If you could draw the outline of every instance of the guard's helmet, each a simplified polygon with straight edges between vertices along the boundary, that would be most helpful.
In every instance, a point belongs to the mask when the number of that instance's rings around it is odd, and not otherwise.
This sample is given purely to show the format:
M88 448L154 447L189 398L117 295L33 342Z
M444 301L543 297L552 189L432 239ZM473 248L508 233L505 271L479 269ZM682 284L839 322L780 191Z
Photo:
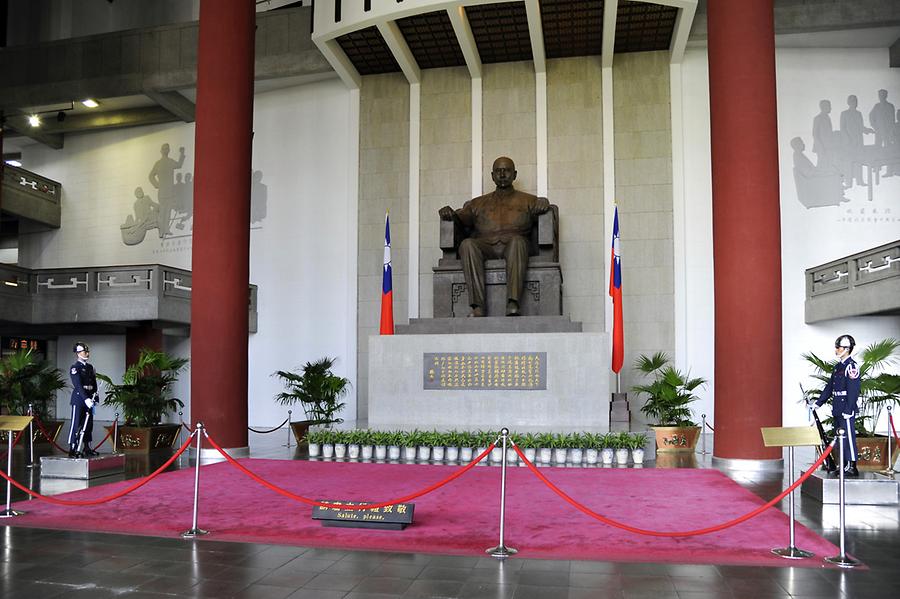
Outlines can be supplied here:
M840 347L848 349L848 353L852 353L856 343L854 338L850 334L842 335L835 340L835 348Z
M76 342L73 347L73 352L77 354L78 353L85 351L89 351L89 349L88 345L82 342Z

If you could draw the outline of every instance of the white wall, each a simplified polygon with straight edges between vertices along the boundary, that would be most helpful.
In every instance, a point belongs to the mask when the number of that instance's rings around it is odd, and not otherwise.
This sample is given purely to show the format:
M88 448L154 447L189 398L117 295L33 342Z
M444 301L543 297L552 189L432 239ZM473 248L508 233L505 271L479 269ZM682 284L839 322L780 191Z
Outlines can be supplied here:
M809 385L809 370L799 355L809 351L831 357L834 339L842 333L853 333L860 347L889 336L900 337L900 317L864 317L830 321L808 326L804 322L805 285L803 272L808 268L891 241L900 237L900 178L883 178L868 201L865 188L855 187L844 192L849 201L834 207L805 208L798 200L793 177L793 155L789 140L799 135L806 143L808 157L815 162L812 146L812 122L822 99L831 99L833 128L839 129L840 112L845 109L848 94L859 96L859 107L868 126L868 112L877 100L877 89L887 89L894 106L900 106L900 71L889 68L887 49L797 49L779 49L777 53L778 119L779 130L782 260L783 364L783 416L785 426L806 424L808 411L799 403L799 383ZM686 53L683 69L684 80L682 101L685 108L685 211L684 236L686 243L686 353L678 358L679 366L690 366L695 374L713 379L713 313L712 208L710 166L708 73L706 49L692 49ZM714 422L712 384L696 407ZM866 136L865 144L872 144L872 136ZM748 353L761 348L747 348Z
M326 355L338 358L335 373L352 378L354 389L344 416L355 415L355 324L346 321L357 301L349 279L351 237L350 205L355 211L355 195L350 199L347 186L350 94L337 79L263 93L255 96L253 170L262 172L262 182L267 188L266 216L251 226L250 281L258 286L258 332L249 339L249 423L260 428L280 423L287 411L270 399L280 389L270 374L277 369L290 369ZM186 158L181 173L193 172L193 124L176 124L67 136L62 151L34 145L23 149L23 161L28 168L63 183L61 228L56 231L21 235L19 260L22 266L33 268L158 263L190 269L191 239L190 226L161 241L152 229L140 245L125 246L119 228L133 209L135 186L158 198L147 177L165 142L171 146L170 157L177 158L179 146L186 146ZM124 368L124 336L83 337L91 345L96 369L119 381ZM190 340L165 336L165 348L178 355L189 355ZM66 350L76 339L60 338L60 366L67 373L72 357ZM190 373L185 374L175 389L175 396L189 400ZM67 413L68 393L60 395L60 414ZM113 411L102 407L96 419L111 419Z

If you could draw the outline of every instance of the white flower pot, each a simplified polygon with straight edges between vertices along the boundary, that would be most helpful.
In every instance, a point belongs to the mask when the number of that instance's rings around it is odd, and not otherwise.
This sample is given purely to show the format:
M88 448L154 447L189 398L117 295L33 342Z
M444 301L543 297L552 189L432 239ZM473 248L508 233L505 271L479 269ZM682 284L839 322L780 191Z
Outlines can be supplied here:
M644 460L644 449L636 449L632 451L632 455L633 461L635 465L642 465Z
M606 465L610 465L613 463L614 455L614 450L610 448L603 448L600 453L601 457L602 464Z
M459 458L462 462L467 463L471 462L474 458L473 453L473 448L469 447L461 447L459 453Z
M392 461L396 461L400 459L401 451L400 447L395 445L388 446L388 459Z
M308 453L309 457L315 457L319 456L320 452L320 445L317 443L308 443Z
M598 463L599 457L599 451L596 449L586 449L585 452L585 459L586 463L590 465L594 465Z
M322 445L322 453L323 457L328 458L332 458L334 455L334 445L330 443L326 443Z
M343 443L339 443L334 445L334 451L335 457L339 459L343 459L346 455L347 451L347 445Z
M347 444L347 454L349 458L354 460L359 459L360 453L360 446L357 444Z
M430 460L431 455L431 446L418 446L418 459L424 461Z
M387 446L383 445L376 445L374 448L374 458L377 460L385 460L387 457Z
M416 455L416 447L403 447L403 457L404 461L411 462L415 461Z
M373 445L365 445L361 447L361 458L364 460L371 460L373 456Z
M553 448L553 459L554 463L558 465L565 464L567 456L568 450L565 448Z
M507 451L507 464L516 464L518 460L518 455L514 449L509 448Z
M502 447L495 447L490 454L490 461L494 463L499 463L502 461L503 451Z
M446 448L446 453L445 457L448 462L455 462L459 460L459 456L460 452L459 447L452 446Z
M625 465L628 463L629 451L626 447L626 449L617 449L615 453L616 461L617 465Z
M550 464L552 457L552 449L548 448L539 448L539 460L541 464Z
M572 463L576 465L581 465L583 458L583 448L571 448L569 451L569 458Z
M435 462L441 462L444 460L445 452L445 448L442 446L437 446L432 448L432 457Z
M525 455L525 457L529 462L534 463L536 454L536 448L526 448L522 450Z

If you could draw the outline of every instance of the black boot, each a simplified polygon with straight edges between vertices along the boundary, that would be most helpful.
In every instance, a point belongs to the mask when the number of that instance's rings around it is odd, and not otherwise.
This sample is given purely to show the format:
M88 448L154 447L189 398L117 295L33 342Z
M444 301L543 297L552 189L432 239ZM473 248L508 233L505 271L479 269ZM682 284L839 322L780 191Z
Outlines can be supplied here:
M855 478L859 477L859 472L857 468L857 462L852 460L846 463L844 475L845 473L845 477Z
M98 456L99 454L100 453L93 449L88 446L86 446L84 452L84 456L89 457Z
M78 452L76 447L70 447L68 455L69 458L82 458L82 453Z

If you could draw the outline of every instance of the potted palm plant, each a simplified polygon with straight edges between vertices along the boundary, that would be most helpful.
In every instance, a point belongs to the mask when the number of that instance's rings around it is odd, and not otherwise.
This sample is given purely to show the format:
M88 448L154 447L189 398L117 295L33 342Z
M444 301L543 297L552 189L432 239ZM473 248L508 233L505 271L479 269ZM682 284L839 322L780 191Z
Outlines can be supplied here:
M525 457L529 462L534 463L535 461L536 453L538 445L538 436L534 433L529 432L516 436L515 440L516 444L520 447L525 455Z
M887 444L891 436L891 432L886 436L875 435L875 430L884 409L889 405L895 408L900 404L900 376L886 371L893 365L897 364L900 353L900 339L889 338L873 343L854 355L859 365L860 381L859 414L855 420L858 461L858 469L871 470L882 470L887 468ZM811 389L804 389L805 400L818 398L823 388L829 381L837 361L826 361L810 351L801 355L814 369L812 376L817 382ZM830 417L823 421L826 426L832 424ZM892 458L896 460L898 451L892 451Z
M643 433L632 433L628 435L628 447L631 451L632 459L635 465L639 465L643 464L644 458L644 450L647 440L647 435Z
M285 390L274 396L275 401L288 407L300 403L304 409L306 420L289 423L298 443L302 443L310 426L319 425L330 426L344 421L336 415L346 405L339 400L348 393L350 388L349 379L335 375L331 370L337 359L324 357L314 362L308 362L297 372L279 370L271 375L281 380Z
M140 353L137 361L128 366L119 384L114 383L109 376L97 373L97 378L104 383L106 392L105 403L117 407L124 417L124 425L119 427L116 447L129 452L148 452L172 447L178 435L181 424L162 424L163 417L183 407L185 403L171 395L172 388L180 373L187 367L188 359L173 357L165 352L143 348Z
M34 415L45 426L51 441L55 439L63 425L63 421L51 420L50 406L55 401L56 391L65 388L66 384L59 370L48 362L36 360L31 350L21 350L0 359L0 404L12 415L27 415L30 403ZM35 427L33 441L49 443L40 432L39 428Z
M657 424L651 426L656 434L657 452L671 452L694 451L700 431L699 427L691 420L692 414L689 404L699 399L694 393L697 388L706 385L706 380L701 377L691 378L688 373L683 373L670 364L670 357L663 352L658 352L650 356L640 355L635 363L635 368L645 376L652 377L652 381L648 384L634 386L633 390L648 396L640 411Z
M602 464L607 466L611 465L614 459L618 443L618 437L617 433L610 432L605 434L599 434L598 443L601 449L600 455Z
M546 465L551 463L554 440L555 434L548 432L538 434L538 442L539 448L538 455L540 463Z

